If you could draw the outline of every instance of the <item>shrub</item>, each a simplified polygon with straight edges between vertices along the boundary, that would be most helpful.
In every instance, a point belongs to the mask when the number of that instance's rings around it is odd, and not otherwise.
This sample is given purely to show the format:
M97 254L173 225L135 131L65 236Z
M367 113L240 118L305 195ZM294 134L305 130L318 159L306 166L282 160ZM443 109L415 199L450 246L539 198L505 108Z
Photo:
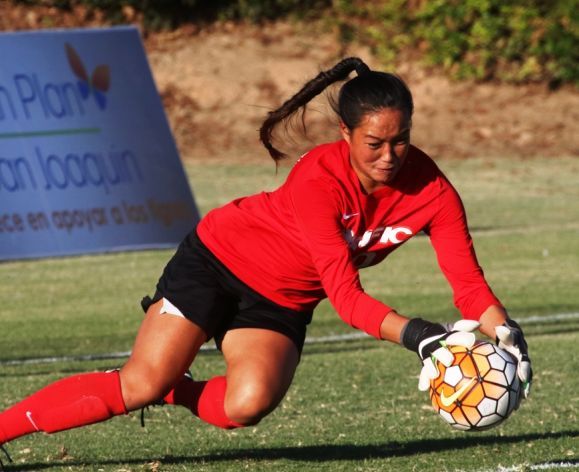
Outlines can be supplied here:
M579 83L579 11L574 0L471 0L384 0L372 2L354 2L342 0L334 3L340 14L338 21L357 24L357 33L350 34L369 44L385 62L392 62L401 51L410 48L418 52L428 63L440 66L454 77L482 80L497 79L509 82L547 81L555 85L564 82Z
M187 22L204 23L220 20L247 20L253 22L277 19L291 14L301 17L306 17L327 7L331 4L331 0L178 0L49 0L12 0L16 3L37 6L48 6L71 11L75 6L82 5L93 11L97 10L103 13L107 20L116 23L126 21L124 12L128 8L141 14L146 28L153 30L171 28Z

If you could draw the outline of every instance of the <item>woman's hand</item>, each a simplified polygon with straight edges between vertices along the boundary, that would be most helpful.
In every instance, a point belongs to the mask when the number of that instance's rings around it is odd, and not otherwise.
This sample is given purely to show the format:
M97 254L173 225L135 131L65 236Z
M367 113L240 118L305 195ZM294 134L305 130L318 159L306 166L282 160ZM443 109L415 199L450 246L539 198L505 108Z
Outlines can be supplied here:
M480 331L484 334L493 339L500 348L505 350L511 354L517 361L517 374L523 386L522 390L524 399L528 397L530 393L532 378L532 371L531 362L528 353L528 347L522 330L518 323L508 317L508 315L503 307L493 305L486 310L481 316L480 320L481 324Z
M496 338L496 342L499 348L504 349L517 359L517 374L522 384L522 390L524 398L528 398L530 393L532 378L532 371L531 362L528 353L528 347L522 331L518 323L508 318L503 325L495 326Z
M402 333L401 342L405 347L417 353L423 364L420 374L418 388L422 391L428 390L431 380L437 377L439 372L435 362L440 362L447 367L451 365L455 357L446 346L457 345L469 348L473 346L476 340L473 331L479 327L479 323L472 320L458 320L449 331L441 324L428 322L419 318L415 318L410 320L404 328Z

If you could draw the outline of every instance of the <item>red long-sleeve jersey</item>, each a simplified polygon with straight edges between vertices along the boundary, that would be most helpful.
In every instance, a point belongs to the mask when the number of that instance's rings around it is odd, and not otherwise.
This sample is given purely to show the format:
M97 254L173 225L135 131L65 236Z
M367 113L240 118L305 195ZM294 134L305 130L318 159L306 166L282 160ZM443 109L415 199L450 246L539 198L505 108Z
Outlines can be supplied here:
M487 284L476 258L462 203L457 193L433 161L416 147L411 146L405 162L393 183L370 194L364 192L349 159L349 148L345 140L316 147L297 162L283 185L276 190L241 198L208 213L198 225L198 235L211 251L240 279L260 294L282 306L300 311L311 310L323 299L327 297L343 320L350 325L379 338L380 325L392 308L366 294L361 286L358 269L378 263L407 240L422 231L429 235L441 268L453 290L455 304L465 318L476 319L491 305L500 303Z

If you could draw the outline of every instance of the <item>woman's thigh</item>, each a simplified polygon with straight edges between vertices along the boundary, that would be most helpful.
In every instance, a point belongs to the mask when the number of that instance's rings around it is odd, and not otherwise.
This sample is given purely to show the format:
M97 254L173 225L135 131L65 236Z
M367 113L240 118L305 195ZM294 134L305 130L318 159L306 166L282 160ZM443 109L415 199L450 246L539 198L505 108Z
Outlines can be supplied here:
M149 307L140 327L129 360L120 370L121 386L124 400L128 410L136 409L146 405L162 397L175 383L189 367L206 338L206 334L198 325L183 317L167 313L160 313L162 299Z

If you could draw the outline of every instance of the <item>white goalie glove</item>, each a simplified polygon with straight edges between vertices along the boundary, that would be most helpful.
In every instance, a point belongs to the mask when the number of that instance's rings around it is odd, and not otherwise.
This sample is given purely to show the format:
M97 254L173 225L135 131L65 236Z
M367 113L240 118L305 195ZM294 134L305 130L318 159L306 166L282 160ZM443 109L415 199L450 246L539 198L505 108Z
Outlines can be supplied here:
M436 378L440 374L436 365L437 361L448 367L453 363L454 356L446 346L457 345L469 348L473 346L476 340L473 331L479 327L479 323L472 320L459 320L447 329L443 325L426 321L419 318L414 318L409 321L402 334L401 343L407 348L417 353L423 364L420 374L418 388L422 391L428 390L431 380Z
M531 362L528 353L528 348L521 327L514 321L508 318L503 325L495 327L496 338L496 342L499 348L504 349L517 359L517 374L522 384L523 397L527 398L530 393L532 378L532 373Z

